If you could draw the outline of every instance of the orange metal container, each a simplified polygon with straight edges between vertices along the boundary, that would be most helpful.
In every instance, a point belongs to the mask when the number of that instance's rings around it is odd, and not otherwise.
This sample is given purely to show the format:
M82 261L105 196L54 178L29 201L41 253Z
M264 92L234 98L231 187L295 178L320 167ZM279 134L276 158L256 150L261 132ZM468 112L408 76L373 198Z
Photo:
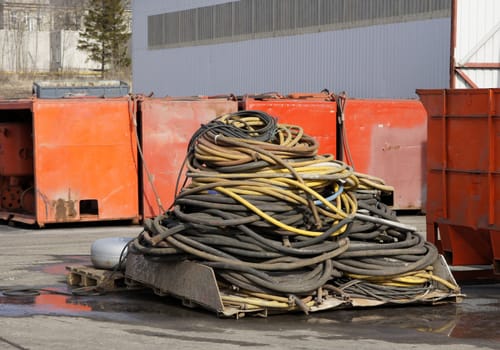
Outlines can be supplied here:
M416 90L428 113L427 180L428 184L427 205L427 238L438 246L452 265L494 265L499 272L500 256L500 89L467 89L465 90Z
M15 102L0 102L0 119L6 116L8 112L13 111L30 121L33 135L33 176L18 179L17 184L26 189L24 195L32 195L32 207L21 206L23 210L11 210L15 208L0 207L0 218L37 224L42 226L48 223L115 220L128 219L137 221L139 217L138 208L137 145L130 110L129 98L104 99L94 98L82 98L80 99L61 99L49 100L37 99ZM27 190L31 184L31 192Z
M393 208L397 210L421 210L425 208L425 151L427 120L425 109L418 100L360 99L350 99L346 101L345 112L345 126L348 144L351 151L355 169L360 172L380 177L395 188L393 202Z
M141 126L142 151L144 156L141 183L143 192L141 212L144 218L154 217L161 213L160 203L165 211L174 201L177 180L187 153L188 143L194 133L200 126L223 114L234 112L238 111L237 102L226 98L200 98L146 98L139 102L139 118ZM184 173L179 179L184 180ZM150 182L148 171L151 177Z
M395 188L392 208L400 210L424 209L425 187L424 177L425 171L426 111L418 100L385 100L363 99L347 99L344 109L344 126L352 161L356 171L380 177ZM303 94L301 95L291 95L295 98L282 97L260 98L245 98L242 102L240 108L250 110L262 110L278 118L279 123L296 124L302 126L305 132L319 140L320 144L320 153L336 153L336 120L337 106L334 101L319 97L315 94Z

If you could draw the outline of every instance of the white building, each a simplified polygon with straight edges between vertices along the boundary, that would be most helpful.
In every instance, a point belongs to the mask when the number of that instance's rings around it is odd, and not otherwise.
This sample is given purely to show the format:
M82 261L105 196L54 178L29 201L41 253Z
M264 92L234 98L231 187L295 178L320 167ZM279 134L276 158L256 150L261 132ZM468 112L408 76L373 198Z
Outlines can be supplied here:
M79 31L83 29L84 16L86 12L86 1L78 0L0 0L0 72L19 73L30 72L78 72L98 69L101 65L88 59L88 53L77 49L79 35ZM130 15L128 6L125 14Z
M96 68L96 64L87 60L87 54L76 49L78 41L78 31L82 26L85 9L84 2L75 0L0 0L0 71L15 73L27 72L68 71L75 71Z
M457 88L482 87L487 88L500 87L500 0L454 0L452 10L451 49L451 87Z

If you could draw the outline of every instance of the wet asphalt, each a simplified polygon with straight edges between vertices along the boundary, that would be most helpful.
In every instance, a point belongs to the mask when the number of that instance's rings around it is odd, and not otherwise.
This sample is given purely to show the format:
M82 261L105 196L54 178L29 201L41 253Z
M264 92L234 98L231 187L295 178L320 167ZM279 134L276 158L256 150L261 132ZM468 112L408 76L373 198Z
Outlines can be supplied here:
M106 237L133 237L141 231L141 226L93 225L89 227L57 227L37 229L0 225L0 349L135 349L139 348L206 349L318 349L335 348L358 349L500 349L500 283L493 281L459 281L465 297L462 302L431 306L416 305L412 306L382 307L324 311L306 315L301 313L232 319L219 318L209 310L185 308L179 300L169 297L160 297L149 290L125 291L100 295L71 295L72 288L66 282L67 266L90 265L90 245L96 239ZM407 218L406 222L423 228L425 216Z

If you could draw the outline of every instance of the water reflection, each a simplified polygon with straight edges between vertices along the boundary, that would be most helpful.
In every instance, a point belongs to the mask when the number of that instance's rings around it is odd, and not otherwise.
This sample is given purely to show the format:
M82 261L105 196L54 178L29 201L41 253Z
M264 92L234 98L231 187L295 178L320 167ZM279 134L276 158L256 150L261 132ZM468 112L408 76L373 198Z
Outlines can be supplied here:
M183 315L205 314L204 310L193 310L182 307L175 299L160 297L148 290L119 292L100 295L71 295L71 288L54 287L38 290L5 290L0 293L0 316L10 316L53 315L72 315L96 317L103 313L113 314L110 318L116 318L116 313L131 314L146 314L153 313L169 315ZM121 320L125 317L117 317ZM32 295L35 291L37 295Z
M68 293L54 289L44 289L40 290L30 289L5 289L0 295L0 303L2 306L0 309L0 316L32 315L37 314L78 314L84 312L88 312L93 311L91 307L75 298Z
M464 339L484 339L494 341L500 341L500 284L488 285L465 286L464 290L468 296L461 303L426 306L421 305L400 307L385 307L366 309L329 311L312 317L306 322L315 324L326 323L352 327L369 329L375 327L385 329L400 329L413 330L420 332L444 335L451 338Z

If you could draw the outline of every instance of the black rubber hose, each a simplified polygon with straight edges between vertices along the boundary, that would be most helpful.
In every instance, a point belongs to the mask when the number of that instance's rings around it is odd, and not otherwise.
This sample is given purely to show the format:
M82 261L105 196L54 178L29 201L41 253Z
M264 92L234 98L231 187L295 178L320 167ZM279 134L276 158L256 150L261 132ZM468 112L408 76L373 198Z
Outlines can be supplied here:
M352 297L357 297L368 298L383 301L389 303L394 303L401 304L414 302L420 299L430 291L431 287L430 285L422 286L404 287L388 286L372 283L365 281L357 279L344 282L337 280L336 284L338 288L347 293Z
M345 251L348 247L348 239L343 239L339 240L339 248L333 251L309 258L303 259L299 259L290 263L269 263L261 262L259 263L247 262L237 259L227 258L228 254L223 253L209 247L207 247L209 251L204 251L205 247L201 247L202 249L196 248L182 242L180 240L191 241L194 246L199 246L201 245L185 237L179 235L179 240L175 240L175 235L167 238L167 241L174 246L194 256L196 256L204 260L219 262L223 262L237 266L247 266L257 268L262 270L289 271L307 266L311 266L326 260L334 258ZM220 253L221 255L212 254L212 252Z
M253 286L255 285L260 286L270 291L278 292L288 294L292 293L297 294L310 293L325 284L331 278L333 270L332 267L331 260L329 259L316 267L312 272L308 272L309 276L301 275L296 275L290 278L290 276L286 276L286 280L278 281L270 281L263 279L256 275L248 273L242 273L238 274L223 272L218 274L232 283L243 288L256 291ZM251 283L242 284L241 277ZM227 265L223 270L231 270Z
M239 225L238 228L239 230L255 240L271 248L281 252L285 254L294 255L315 255L338 249L339 245L338 241L334 241L328 242L329 244L322 246L324 247L319 246L315 249L309 250L303 248L311 246L318 242L325 241L329 236L330 238L332 232L336 232L331 229L326 231L330 233L322 235L322 239L314 240L312 239L310 240L311 244L306 244L306 242L300 242L300 245L293 245L289 247L284 246L283 243L268 239L258 234L245 225ZM224 212L220 211L219 214L223 217L227 218L231 216L231 214Z
M437 249L431 244L426 242L425 247L427 250L426 254L420 257L418 261L411 263L404 264L400 266L392 267L386 267L376 270L372 270L357 268L349 265L349 260L345 261L337 259L332 262L334 267L343 272L360 275L375 276L394 276L413 271L417 271L428 267L437 259L438 255Z
M405 240L397 242L391 243L385 243L367 242L352 240L349 249L348 253L360 251L383 250L384 251L392 249L398 249L416 247L423 246L423 241L420 236L416 234L412 235L409 234Z
M190 214L182 212L182 211L179 205L174 205L174 209L173 211L178 218L185 221L214 226L218 226L222 227L229 226L235 226L252 223L260 219L259 215L249 215L245 217L241 217L230 219L225 220L219 217L208 216L198 212L195 212Z
M204 196L198 196L201 198L196 198L196 195L192 195L181 198L176 199L175 203L179 205L187 205L191 207L218 209L229 211L241 211L248 210L245 206L233 200L233 203L224 203L224 201L218 201L220 202L206 200L210 195ZM258 207L263 211L282 212L287 212L294 209L292 206L284 204L279 204L276 200L274 203L264 202L257 203L250 201L248 201L252 204Z
M373 199L369 200L362 200L358 201L358 208L365 209L380 217L394 221L399 221L394 211L390 210L386 205L378 201L378 199Z
M349 251L343 254L339 258L339 259L367 257L385 257L398 256L404 254L423 255L428 251L426 247L411 247L413 248L391 249L373 249L369 250Z

